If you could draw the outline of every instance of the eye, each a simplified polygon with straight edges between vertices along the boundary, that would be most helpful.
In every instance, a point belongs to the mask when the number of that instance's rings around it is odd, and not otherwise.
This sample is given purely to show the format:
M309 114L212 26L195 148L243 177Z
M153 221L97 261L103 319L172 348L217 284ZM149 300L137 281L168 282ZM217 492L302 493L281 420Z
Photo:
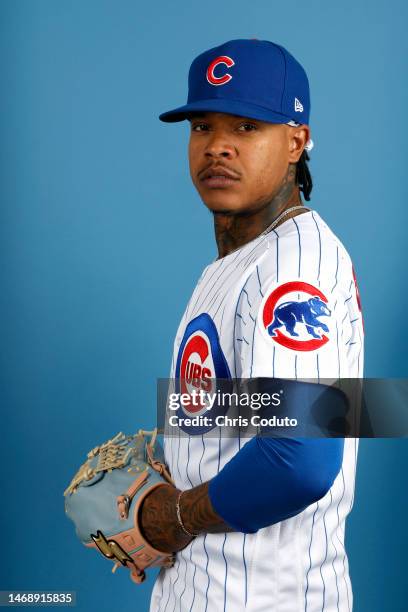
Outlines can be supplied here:
M191 126L191 131L198 132L207 131L208 129L208 124L204 123L192 123Z
M238 130L242 132L246 132L253 131L257 129L257 125L253 123L247 122L243 122L245 123L240 124L238 128Z

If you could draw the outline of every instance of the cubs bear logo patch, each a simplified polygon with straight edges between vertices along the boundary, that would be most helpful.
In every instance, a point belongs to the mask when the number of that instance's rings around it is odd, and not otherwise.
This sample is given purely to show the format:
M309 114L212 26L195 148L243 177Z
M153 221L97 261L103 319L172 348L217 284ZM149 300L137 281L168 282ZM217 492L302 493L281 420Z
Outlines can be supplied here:
M292 281L280 285L267 294L263 302L261 317L261 325L264 331L272 341L291 350L300 351L311 351L322 348L330 339L328 321L331 315L331 311L328 306L328 300L326 296L320 289L313 285L302 281Z

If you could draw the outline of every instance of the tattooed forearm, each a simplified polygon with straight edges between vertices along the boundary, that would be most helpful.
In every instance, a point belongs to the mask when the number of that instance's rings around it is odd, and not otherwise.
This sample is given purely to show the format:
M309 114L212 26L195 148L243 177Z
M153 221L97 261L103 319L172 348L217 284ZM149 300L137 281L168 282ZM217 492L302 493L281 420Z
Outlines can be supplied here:
M176 510L176 505L180 490L170 485L166 485L157 488L145 498L142 506L140 527L144 535L151 545L164 552L175 552L183 549L192 539L183 530L178 521ZM180 502L180 511L183 524L187 531L194 534L209 533L221 533L233 530L217 515L212 506L208 493L208 482L183 492Z
M215 511L211 503L208 493L208 482L191 489L183 492L180 505L181 514L184 525L189 532L196 533L221 533L229 531L233 531L222 519Z
M178 495L181 491L170 485L166 485L157 488L145 498L141 510L141 519L140 526L143 534L151 545L163 552L174 552L182 549L190 542L192 538L186 535L179 525L176 512L176 503Z

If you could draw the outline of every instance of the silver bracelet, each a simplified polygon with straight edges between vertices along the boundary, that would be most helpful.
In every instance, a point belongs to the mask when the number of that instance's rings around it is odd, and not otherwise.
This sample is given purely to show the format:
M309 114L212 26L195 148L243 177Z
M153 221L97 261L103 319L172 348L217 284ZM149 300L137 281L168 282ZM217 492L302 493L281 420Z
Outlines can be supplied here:
M184 525L181 517L180 504L180 500L182 495L184 491L181 491L178 496L176 503L176 512L179 525L185 534L189 536L194 538L198 536L198 534L194 534L188 531Z

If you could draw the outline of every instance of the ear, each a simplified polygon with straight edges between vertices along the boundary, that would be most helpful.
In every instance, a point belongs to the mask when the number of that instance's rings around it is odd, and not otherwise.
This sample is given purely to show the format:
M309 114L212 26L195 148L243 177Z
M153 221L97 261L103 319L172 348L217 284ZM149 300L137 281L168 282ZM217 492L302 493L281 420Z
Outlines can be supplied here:
M310 130L309 126L305 125L301 125L298 127L294 127L288 126L289 132L289 163L297 163L307 143L310 138Z

